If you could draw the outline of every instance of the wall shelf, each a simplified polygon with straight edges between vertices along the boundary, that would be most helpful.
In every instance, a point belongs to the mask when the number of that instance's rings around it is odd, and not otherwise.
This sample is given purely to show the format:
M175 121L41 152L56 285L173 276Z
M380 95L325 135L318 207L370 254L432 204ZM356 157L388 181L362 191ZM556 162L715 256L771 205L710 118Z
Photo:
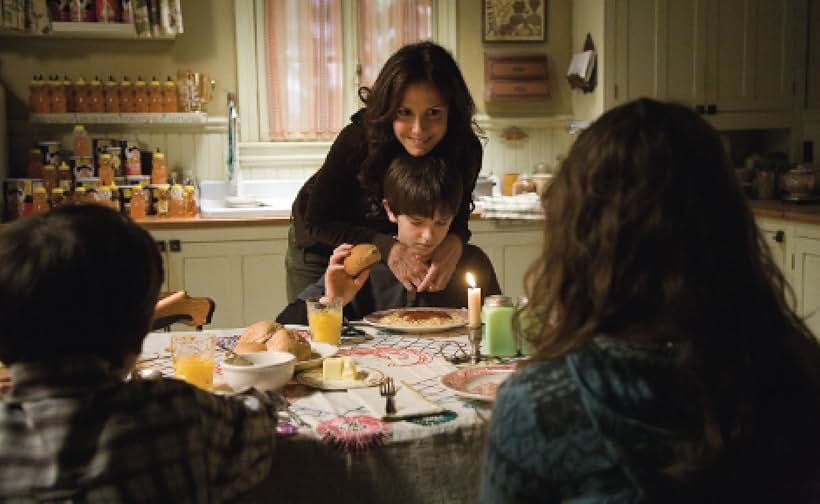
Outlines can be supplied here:
M156 124L160 125L197 124L205 124L209 122L207 113L201 112L182 112L178 113L38 113L30 113L29 122L37 124L94 124L127 125Z
M149 40L172 40L176 38L176 34L162 35L155 37L139 37L132 23L69 22L51 22L51 32L42 34L11 30L0 30L0 37L19 37L52 38L93 39L126 39Z

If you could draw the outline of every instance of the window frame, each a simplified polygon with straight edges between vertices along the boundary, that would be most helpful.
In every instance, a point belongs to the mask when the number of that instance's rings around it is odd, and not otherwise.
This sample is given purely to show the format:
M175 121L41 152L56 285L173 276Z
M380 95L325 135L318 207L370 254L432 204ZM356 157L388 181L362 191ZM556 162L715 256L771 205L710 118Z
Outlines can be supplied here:
M262 132L267 129L267 115L259 112L267 109L265 86L266 69L263 31L257 29L258 20L264 19L264 0L235 0L235 20L238 110L239 114L239 162L246 168L260 167L315 168L321 164L332 142L323 140L297 140L275 141L263 139ZM456 0L432 0L432 28L433 40L449 50L453 55L457 55L456 12ZM356 31L355 0L342 0L343 12L343 49L346 55L356 53ZM353 58L345 57L342 77L353 86L356 81L356 63ZM354 93L347 93L343 107L345 120L361 106Z

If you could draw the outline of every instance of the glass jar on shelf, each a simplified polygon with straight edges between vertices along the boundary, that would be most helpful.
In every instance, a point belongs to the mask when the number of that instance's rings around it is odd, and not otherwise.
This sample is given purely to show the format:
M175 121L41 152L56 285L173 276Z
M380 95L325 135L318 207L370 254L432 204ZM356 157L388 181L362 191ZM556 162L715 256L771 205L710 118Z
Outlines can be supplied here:
M81 75L74 83L74 108L77 113L87 113L91 111L90 106L90 100L88 92L88 85Z
M73 156L85 158L91 157L91 140L83 124L78 124L74 126L73 131L72 148Z
M512 195L515 195L527 193L536 193L536 185L531 176L527 174L521 174L516 181L512 184Z
M130 189L129 210L129 215L132 219L143 218L146 216L146 196L142 185L138 184L134 184Z
M29 152L29 156L26 175L28 178L35 179L43 179L43 152L38 148L31 148Z
M67 107L66 92L62 81L57 74L49 81L50 95L50 112L55 113L63 113L67 112Z
M64 161L58 166L58 186L64 189L65 193L70 193L73 189L73 175L71 169L67 163Z
M43 185L48 193L52 193L55 188L58 187L57 171L55 166L50 164L43 167Z
M75 94L74 88L74 84L67 75L64 75L63 80L63 88L65 93L66 101L66 112L75 112L74 94Z
M168 113L174 113L178 112L178 94L176 82L172 80L170 76L168 76L166 81L163 85L162 95L163 107L163 112Z
M63 189L58 186L51 191L49 196L51 208L58 208L64 206L68 204Z
M47 212L50 208L48 200L48 193L43 185L39 185L33 189L33 214L39 214Z
M152 157L151 180L151 184L167 184L168 180L168 175L165 157L163 153L156 151Z
M50 110L50 105L47 88L41 76L35 75L29 84L29 107L32 113L48 113Z
M169 217L181 217L185 216L184 195L184 190L182 185L178 184L173 184L169 191Z

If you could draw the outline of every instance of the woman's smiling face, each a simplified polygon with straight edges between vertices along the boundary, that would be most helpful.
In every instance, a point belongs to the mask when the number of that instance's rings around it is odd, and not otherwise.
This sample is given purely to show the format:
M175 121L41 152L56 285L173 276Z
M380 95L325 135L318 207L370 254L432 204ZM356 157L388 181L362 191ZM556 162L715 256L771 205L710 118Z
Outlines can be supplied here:
M448 108L437 88L431 81L419 81L408 85L404 91L404 95L393 122L393 129L395 136L409 154L415 157L422 156L431 152L442 139L447 131L448 117Z

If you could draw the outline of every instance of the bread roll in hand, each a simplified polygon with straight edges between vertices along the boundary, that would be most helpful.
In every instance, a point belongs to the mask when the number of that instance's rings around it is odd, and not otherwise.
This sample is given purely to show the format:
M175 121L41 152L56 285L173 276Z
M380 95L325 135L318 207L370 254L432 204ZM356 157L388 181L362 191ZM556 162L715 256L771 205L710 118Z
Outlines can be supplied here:
M351 276L356 276L362 271L381 260L381 256L376 246L369 243L362 243L351 248L349 256L344 259L344 269L347 274Z

